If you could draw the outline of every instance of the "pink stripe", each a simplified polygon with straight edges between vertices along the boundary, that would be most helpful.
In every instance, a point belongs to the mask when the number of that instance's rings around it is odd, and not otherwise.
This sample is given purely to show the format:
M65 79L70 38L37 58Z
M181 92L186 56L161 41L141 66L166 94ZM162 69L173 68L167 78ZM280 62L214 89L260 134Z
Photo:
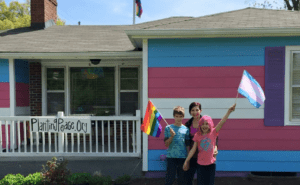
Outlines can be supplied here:
M207 98L233 98L236 96L236 92L242 77L243 71L244 69L248 70L264 89L264 66L258 66L256 67L200 67L186 68L182 67L170 68L149 68L148 93L149 98L200 98L198 97Z
M219 133L219 150L282 150L300 150L300 145L298 145L300 137L300 127L296 126L280 127L272 127L272 128L264 126L264 119L228 119ZM164 137L163 131L159 138L156 138L149 136L148 143L148 149L166 149L163 139ZM215 126L221 119L213 119ZM166 122L172 122L174 119L167 119ZM186 118L183 122L185 123L187 120ZM165 125L162 125L164 131Z
M0 83L0 108L8 108L10 107L9 88L9 83Z
M29 84L21 83L16 83L16 106L20 107L29 106Z

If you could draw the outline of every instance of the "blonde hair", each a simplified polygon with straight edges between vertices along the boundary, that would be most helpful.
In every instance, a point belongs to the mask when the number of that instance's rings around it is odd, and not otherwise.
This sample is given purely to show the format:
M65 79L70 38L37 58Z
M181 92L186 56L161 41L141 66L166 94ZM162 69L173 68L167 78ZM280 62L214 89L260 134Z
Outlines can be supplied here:
M184 116L185 114L184 108L180 106L177 106L173 108L173 115L174 117L176 113L177 114Z

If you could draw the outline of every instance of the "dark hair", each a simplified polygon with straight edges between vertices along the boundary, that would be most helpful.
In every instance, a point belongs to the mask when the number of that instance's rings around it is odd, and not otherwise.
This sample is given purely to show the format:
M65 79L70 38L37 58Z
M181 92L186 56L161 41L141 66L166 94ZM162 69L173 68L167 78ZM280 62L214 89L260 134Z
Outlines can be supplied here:
M174 117L176 113L177 114L184 116L185 114L184 108L180 106L177 106L173 108L173 115Z
M201 111L201 104L197 102L192 102L189 106L189 112L191 115L191 111L193 107L198 106Z

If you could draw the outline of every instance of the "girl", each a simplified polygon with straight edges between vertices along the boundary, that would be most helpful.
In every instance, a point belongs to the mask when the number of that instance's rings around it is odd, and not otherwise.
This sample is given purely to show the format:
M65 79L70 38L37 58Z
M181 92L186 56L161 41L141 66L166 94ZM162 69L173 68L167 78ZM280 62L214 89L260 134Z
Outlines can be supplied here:
M184 163L183 168L186 172L189 169L188 164L190 160L196 151L197 147L198 147L197 170L197 185L214 185L215 172L216 166L214 163L216 159L213 155L214 148L216 140L217 134L222 127L225 122L228 118L231 112L235 111L236 103L230 107L225 115L215 128L213 128L214 124L210 116L204 116L200 119L199 124L198 130L193 139L194 144L187 158Z
M201 111L202 113L201 104L197 102L192 102L189 106L189 112L192 117L190 120L185 123L185 126L189 128L191 141L190 146L192 147L194 143L193 140L192 140L197 131L198 128L199 120L202 118ZM197 158L198 150L196 150L195 154L194 154L189 163L189 168L187 172L186 173L186 185L192 185L193 179L194 179L194 175L197 169ZM216 144L214 148L214 156L215 158L218 152L217 147L218 140L218 137L217 136L216 143Z

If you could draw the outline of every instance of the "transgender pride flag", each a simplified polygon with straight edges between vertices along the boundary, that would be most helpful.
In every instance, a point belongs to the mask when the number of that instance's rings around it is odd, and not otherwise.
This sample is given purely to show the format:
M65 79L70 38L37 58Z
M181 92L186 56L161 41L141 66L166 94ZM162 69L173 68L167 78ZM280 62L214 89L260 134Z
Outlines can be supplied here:
M263 91L261 87L257 81L245 70L244 70L241 82L240 83L238 90L239 93L247 98L251 104L257 108L258 108L263 104L265 100L265 96Z

